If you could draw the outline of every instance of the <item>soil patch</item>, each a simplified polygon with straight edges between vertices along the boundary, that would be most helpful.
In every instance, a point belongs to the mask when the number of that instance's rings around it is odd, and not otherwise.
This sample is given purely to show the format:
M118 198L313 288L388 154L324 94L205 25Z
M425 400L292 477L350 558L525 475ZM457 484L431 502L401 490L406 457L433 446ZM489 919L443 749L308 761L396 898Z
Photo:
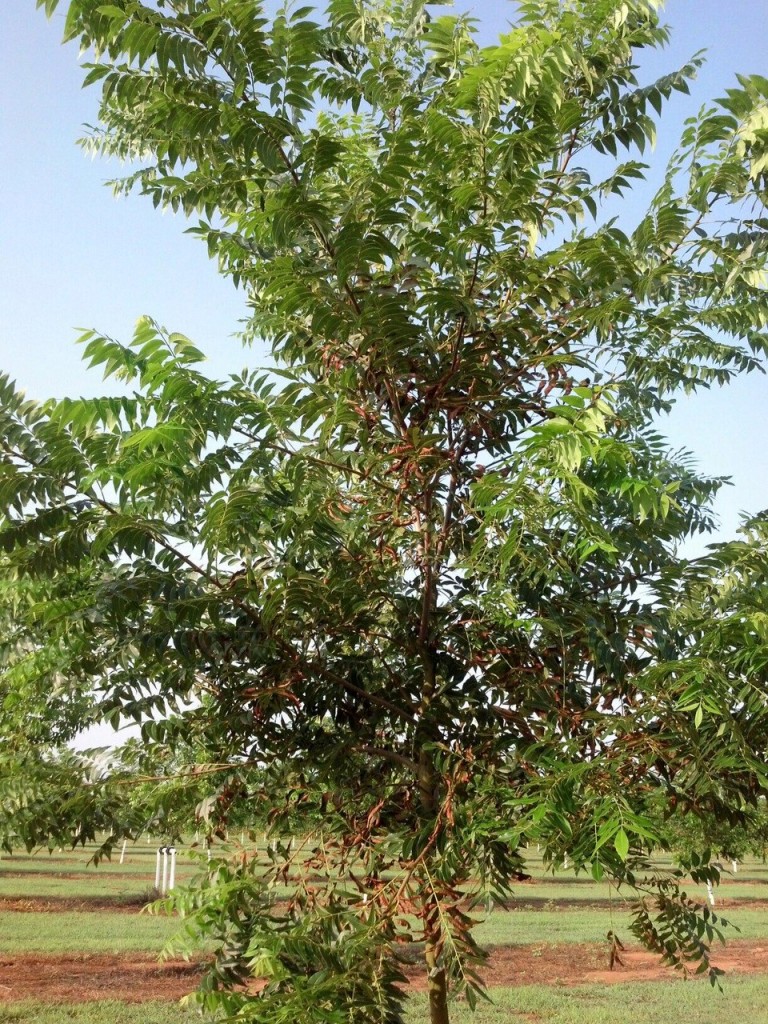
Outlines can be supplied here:
M114 999L132 1003L155 999L173 1001L193 991L197 986L203 966L200 961L167 961L159 964L155 958L128 954L115 956L85 955L48 956L19 954L0 956L0 1004L32 998L51 1003ZM638 948L627 949L622 954L623 963L609 970L606 946L594 944L542 945L494 948L482 976L489 987L513 987L532 984L570 986L586 983L613 984L638 981L681 980L682 975L660 965L657 957ZM732 942L715 957L717 965L732 974L768 974L768 944ZM406 969L413 990L425 990L425 976L420 966Z
M601 944L540 944L522 947L493 947L488 964L481 972L487 987L513 987L527 985L551 985L570 986L589 983L612 984L641 981L682 980L683 974L660 964L658 956L636 947L628 948L621 953L622 964L609 968L607 947ZM730 942L728 946L717 952L712 961L729 974L768 974L768 945L749 942ZM408 971L410 984L417 990L425 990L426 984L422 972L415 969Z
M20 913L51 913L104 911L109 912L139 913L152 899L143 894L121 896L98 895L90 897L69 897L57 896L35 897L0 897L0 911Z
M0 911L27 913L49 913L87 911L137 913L154 899L148 886L143 892L123 894L68 897L55 895L36 897L0 896ZM587 911L615 909L619 901L606 899L582 900L575 898L559 898L554 900L548 897L538 897L531 894L524 898L507 900L503 905L507 911L524 910L544 912L555 912L568 909ZM768 910L768 899L718 897L715 912L719 914L724 910L748 909L753 910ZM283 901L278 899L275 904L280 905Z
M525 910L547 912L556 912L563 909L590 910L604 910L621 908L622 899L584 899L564 897L544 897L526 894L525 897L506 900L503 904L505 910ZM768 909L768 898L756 898L735 896L723 896L717 892L714 910L718 915L723 909L747 909L764 910ZM627 896L627 907L633 903L632 896Z
M34 998L48 1003L61 1002L80 1002L111 999L134 1003L155 999L175 1001L194 990L198 983L201 967L200 963L180 961L158 962L156 958L131 956L90 956L80 955L54 956L13 955L0 957L0 1004Z
M95 878L102 878L119 879L124 882L129 881L141 881L144 874L154 876L154 865L147 864L146 871L129 871L109 870L98 868L84 869L77 871L52 871L43 869L7 870L0 870L0 878L15 878L26 879L38 875L50 879L77 881L89 881Z

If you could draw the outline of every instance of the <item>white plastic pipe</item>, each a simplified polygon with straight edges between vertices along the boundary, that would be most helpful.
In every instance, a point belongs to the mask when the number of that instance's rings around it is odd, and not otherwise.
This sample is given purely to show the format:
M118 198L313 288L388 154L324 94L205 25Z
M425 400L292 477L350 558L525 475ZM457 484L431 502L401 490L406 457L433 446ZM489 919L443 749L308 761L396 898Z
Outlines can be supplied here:
M734 874L738 872L738 862L736 859L732 859L731 863L732 865L732 871Z
M169 847L170 861L168 887L166 891L170 891L174 889L175 885L176 861L176 847Z
M124 839L122 846L120 858L119 864L120 862L121 866L124 862L127 843L127 840Z
M160 891L161 873L161 852L162 848L158 848L156 854L155 890Z
M162 883L162 888L161 892L164 896L167 891L169 862L168 851L168 846L162 848L163 860Z
M713 908L715 905L715 899L713 887L712 882L707 882L707 894L709 903Z

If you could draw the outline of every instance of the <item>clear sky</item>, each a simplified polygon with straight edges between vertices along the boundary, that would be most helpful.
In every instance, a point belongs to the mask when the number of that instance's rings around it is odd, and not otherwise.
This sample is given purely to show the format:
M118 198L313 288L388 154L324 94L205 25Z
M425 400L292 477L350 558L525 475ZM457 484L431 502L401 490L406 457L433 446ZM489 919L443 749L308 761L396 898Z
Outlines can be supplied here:
M85 156L74 143L84 123L95 121L97 89L82 90L77 49L59 46L65 5L49 24L32 0L0 0L0 93L4 99L0 119L0 230L3 242L0 251L0 369L11 373L32 397L99 393L103 388L99 374L87 374L74 344L75 327L94 327L126 341L139 314L149 314L169 328L188 334L210 357L209 371L216 376L267 361L263 352L242 349L232 336L245 312L242 295L217 274L201 243L185 234L182 218L159 214L146 199L115 200L102 184L113 170ZM719 500L723 536L732 536L741 510L756 512L768 506L768 378L757 375L725 390L682 400L663 428L675 444L694 450L705 472L732 476L734 484ZM673 144L683 119L733 84L736 71L768 75L768 0L668 0L665 17L674 29L671 47L644 60L642 78L649 79L678 66L699 49L708 49L708 62L688 97L675 97L655 154L660 160ZM514 6L501 0L461 0L456 7L473 9L488 43L506 26Z

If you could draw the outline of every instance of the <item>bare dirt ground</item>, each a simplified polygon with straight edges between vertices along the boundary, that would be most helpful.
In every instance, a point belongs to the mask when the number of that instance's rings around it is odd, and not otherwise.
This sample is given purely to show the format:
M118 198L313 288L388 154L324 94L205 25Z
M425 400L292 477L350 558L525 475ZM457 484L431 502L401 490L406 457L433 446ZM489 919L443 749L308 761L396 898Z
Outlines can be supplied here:
M160 963L154 958L131 955L110 956L88 955L44 956L20 955L0 956L0 1004L35 998L45 1002L81 1002L104 999L138 1002L154 999L173 1001L192 991L197 985L202 967L199 962L171 961ZM493 949L488 966L482 973L488 987L511 987L535 984L572 986L583 983L615 984L624 982L669 980L673 982L682 976L659 965L658 958L640 949L627 949L622 954L623 965L609 969L606 948L599 945L544 945ZM718 966L733 974L768 974L768 943L733 942L715 958ZM409 981L414 989L423 990L425 978L422 971L416 967L408 969Z
M15 955L0 955L0 1004L28 999L37 999L47 1003L62 1002L82 1002L105 999L114 999L132 1003L155 999L174 1001L194 990L200 976L200 964L181 961L158 962L156 958L128 955L120 956L80 955L49 956Z
M628 948L621 953L622 966L618 963L610 970L606 946L593 944L564 944L518 947L497 947L492 950L488 967L482 973L488 987L512 987L531 984L574 985L586 983L600 983L604 984L641 981L680 980L683 975L660 964L658 956L636 947ZM731 941L726 948L714 952L713 962L729 974L768 974L768 942ZM414 978L415 987L421 987L420 979Z
M49 896L45 897L8 897L0 896L0 911L19 913L49 913L105 911L115 913L139 913L148 901L147 896L142 894L136 895L116 896L105 895L74 897Z
M97 868L74 870L52 870L44 868L27 868L20 870L4 869L0 870L0 878L15 878L26 879L39 876L51 879L84 881L93 878L111 878L125 881L140 876L141 872L130 872L117 870L109 870L101 867ZM146 872L147 878L154 870L154 863L146 862Z
M132 894L82 896L72 897L52 895L41 897L0 896L0 911L24 913L46 913L88 911L137 913L153 899L149 885L144 892ZM768 898L743 898L718 894L715 910L718 914L725 910L746 908L768 910ZM533 895L506 900L503 907L508 910L520 909L550 911L554 908L552 898ZM595 910L615 908L617 902L606 899L579 899L566 897L556 900L556 908Z
M618 899L595 899L559 898L555 901L548 897L532 896L531 897L511 899L504 902L503 907L507 910L517 910L521 909L546 912L562 909L599 910L616 909ZM718 891L715 910L718 914L725 909L768 909L768 898L735 897L723 896ZM632 903L632 898L628 896L628 902Z

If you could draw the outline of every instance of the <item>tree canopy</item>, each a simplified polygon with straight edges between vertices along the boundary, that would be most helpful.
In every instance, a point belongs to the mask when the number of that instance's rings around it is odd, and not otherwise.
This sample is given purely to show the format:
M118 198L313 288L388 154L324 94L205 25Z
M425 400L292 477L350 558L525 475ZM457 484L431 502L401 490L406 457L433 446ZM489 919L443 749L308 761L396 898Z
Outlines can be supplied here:
M483 954L472 938L473 901L507 897L529 845L637 889L636 934L673 964L710 968L711 917L650 863L659 805L744 820L766 792L766 525L757 515L740 539L691 562L678 554L685 537L714 528L710 502L721 482L700 476L688 455L669 450L654 421L677 397L763 367L768 341L766 178L768 162L768 80L749 76L691 118L646 210L630 223L622 199L644 181L658 122L673 91L686 92L701 60L641 85L637 55L668 38L652 0L529 0L495 46L479 47L470 17L432 16L422 0L330 0L318 10L290 5L271 15L258 0L69 0L65 33L90 52L85 81L102 89L100 121L84 145L130 164L117 188L186 214L220 268L248 298L244 340L269 343L273 365L211 380L192 341L143 316L127 345L93 329L82 336L86 361L126 386L120 396L33 403L5 379L0 417L0 546L4 568L2 635L3 764L21 792L3 802L5 841L37 842L53 825L25 808L24 781L46 771L25 737L25 708L33 707L45 743L65 742L84 719L140 723L145 746L205 750L217 821L253 805L278 833L288 818L303 837L298 849L278 846L272 873L249 863L215 863L200 889L178 899L220 951L203 990L205 1003L262 1023L402 1020L398 951L406 941L423 942L432 1024L447 1024L449 991L475 993ZM108 826L107 847L136 823L121 807L118 770L77 798L71 836ZM269 883L301 876L289 902L276 909ZM268 982L256 996L237 986L254 973Z

